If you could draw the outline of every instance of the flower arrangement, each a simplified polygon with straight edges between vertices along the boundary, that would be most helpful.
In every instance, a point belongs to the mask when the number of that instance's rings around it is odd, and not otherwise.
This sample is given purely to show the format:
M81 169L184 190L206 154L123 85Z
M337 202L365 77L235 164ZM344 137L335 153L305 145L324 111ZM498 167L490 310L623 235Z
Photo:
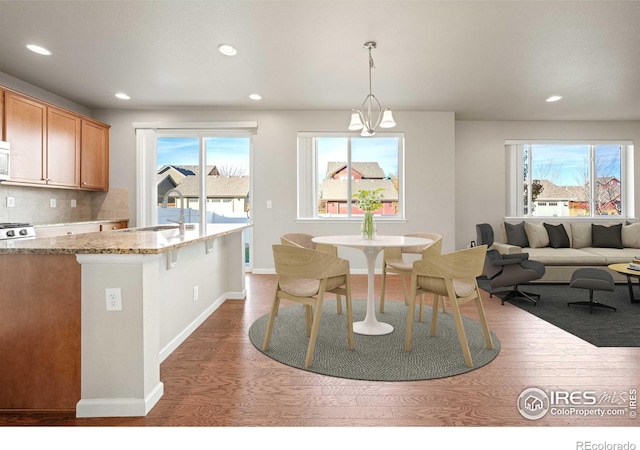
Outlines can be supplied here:
M352 194L354 199L358 200L358 207L365 212L374 212L383 206L382 204L383 194L382 195L383 188L376 188L378 189L371 190L359 189L356 193Z
M361 228L363 238L368 239L373 239L376 231L375 224L373 218L374 212L383 206L382 202L383 196L383 188L376 188L378 189L371 190L359 189L352 197L358 201L358 206L364 213L364 217Z

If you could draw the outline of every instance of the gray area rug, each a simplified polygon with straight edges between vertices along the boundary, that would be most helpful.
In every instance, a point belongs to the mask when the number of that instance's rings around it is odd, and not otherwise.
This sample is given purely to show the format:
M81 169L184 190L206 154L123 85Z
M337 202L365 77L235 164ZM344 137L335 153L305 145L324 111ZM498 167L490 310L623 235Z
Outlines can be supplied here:
M523 299L516 299L505 303L504 308L514 305L598 347L640 347L640 303L631 304L627 284L616 284L614 292L600 291L594 291L594 300L615 307L616 311L600 308L593 308L593 313L589 314L589 307L577 305L566 306L568 302L589 300L589 291L585 289L570 288L568 284L532 284L520 286L521 290L542 295L536 306L532 303ZM487 279L478 279L479 288L489 291L489 285ZM495 294L489 301L501 302ZM638 287L634 285L636 298L638 296Z
M342 315L337 314L335 300L329 298L324 303L313 363L310 368L304 369L304 363L308 340L305 333L304 310L300 304L281 307L275 322L269 350L263 353L269 357L284 364L311 372L342 378L377 381L405 381L441 378L465 373L488 364L498 355L501 344L492 332L494 350L486 349L480 322L462 316L474 364L473 368L467 367L464 362L452 315L447 312L438 315L438 337L429 336L432 309L426 305L423 323L416 322L414 326L413 347L409 353L404 351L405 328L407 308L402 301L386 301L384 314L377 313L377 318L394 326L394 332L381 336L367 336L355 334L355 350L351 351L347 349L346 318L346 309ZM256 320L249 329L249 337L254 346L261 352L268 318L268 314ZM355 299L353 303L353 320L359 321L365 318L366 301Z

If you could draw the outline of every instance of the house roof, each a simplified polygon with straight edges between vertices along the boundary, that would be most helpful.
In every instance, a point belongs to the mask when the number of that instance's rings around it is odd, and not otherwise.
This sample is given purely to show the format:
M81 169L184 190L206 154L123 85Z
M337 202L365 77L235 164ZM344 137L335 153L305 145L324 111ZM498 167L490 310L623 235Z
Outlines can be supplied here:
M249 195L250 181L250 176L237 176L207 175L206 180L206 192L208 198L245 198ZM185 174L176 185L183 196L192 198L199 197L200 188L199 183L199 166L191 165L171 166L174 170L170 170L158 175L158 182L176 173ZM207 173L218 173L215 166L206 166ZM165 168L160 168L161 171Z
M579 201L585 198L585 186L559 186L548 180L540 180L541 185L543 186L543 190L538 196L536 200L539 201L552 201L556 200L561 201L566 200Z
M356 171L364 178L375 178L380 179L385 178L385 174L378 162L352 162L351 165L352 170ZM327 162L327 168L326 177L330 178L334 175L342 170L347 166L347 162L337 161L332 162Z
M195 174L189 170L179 166L169 165L165 165L158 170L156 178L156 183L158 184L168 177L171 180L174 186L176 186L184 180L184 178L190 175Z
M577 185L559 186L548 180L539 180L543 187L542 191L538 196L536 201L561 201L565 200L574 201L588 201L588 185ZM614 177L600 177L596 179L598 184L605 185L614 180L618 179ZM619 184L615 184L612 189L614 189L614 197L620 196L620 189Z

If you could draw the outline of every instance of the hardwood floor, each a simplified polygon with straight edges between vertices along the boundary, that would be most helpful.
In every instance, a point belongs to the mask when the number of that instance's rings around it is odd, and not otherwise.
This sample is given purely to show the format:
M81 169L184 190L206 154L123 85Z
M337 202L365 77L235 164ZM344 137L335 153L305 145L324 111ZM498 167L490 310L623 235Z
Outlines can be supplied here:
M501 342L501 351L497 358L485 367L455 377L415 382L370 382L327 377L288 367L269 359L252 346L247 336L249 327L255 319L269 311L275 286L275 275L250 275L246 276L248 295L245 301L227 301L161 365L161 379L164 383L164 395L146 417L126 418L76 419L73 413L0 413L0 425L18 426L27 425L97 426L284 427L359 427L446 427L457 426L480 427L638 427L640 419L548 414L537 422L523 418L516 408L517 398L524 389L534 386L544 390L593 391L599 395L624 395L640 386L640 348L598 348L541 320L510 304L502 305L497 298L483 298L489 325ZM352 275L352 286L354 298L366 298L366 275ZM399 299L402 295L398 277L392 276L388 287L387 299ZM463 314L475 317L474 305L464 305ZM381 281L376 276L376 293Z

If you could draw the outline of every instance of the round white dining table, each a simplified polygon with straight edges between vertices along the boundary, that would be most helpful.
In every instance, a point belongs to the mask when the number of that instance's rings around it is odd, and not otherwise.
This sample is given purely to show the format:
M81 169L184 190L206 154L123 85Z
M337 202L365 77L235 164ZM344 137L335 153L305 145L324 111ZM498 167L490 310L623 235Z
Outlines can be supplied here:
M318 243L357 248L363 251L366 257L368 274L368 283L367 304L365 320L353 323L353 332L364 335L383 335L391 333L394 329L393 326L387 323L378 321L375 314L374 293L374 285L375 265L377 257L381 250L387 247L425 246L433 242L430 238L425 238L405 236L385 235L379 235L372 239L364 239L359 235L336 235L332 236L320 236L312 238L313 242Z

